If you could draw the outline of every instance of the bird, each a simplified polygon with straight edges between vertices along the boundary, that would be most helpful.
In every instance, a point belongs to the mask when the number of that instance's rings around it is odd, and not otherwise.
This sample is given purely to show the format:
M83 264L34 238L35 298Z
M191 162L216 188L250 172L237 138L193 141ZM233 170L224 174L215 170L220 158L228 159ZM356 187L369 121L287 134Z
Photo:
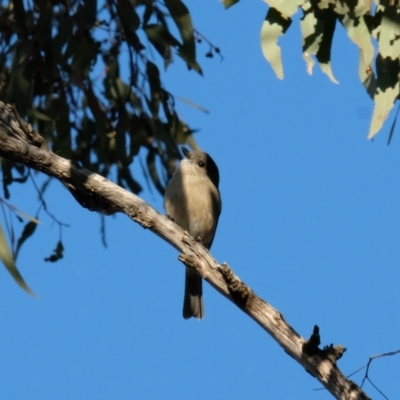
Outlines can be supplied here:
M210 250L215 235L222 205L219 189L219 171L216 164L209 154L198 150L189 151L185 146L181 147L184 157L174 173L166 188L164 198L164 206L167 216L205 247ZM200 320L204 318L204 308L202 292L202 277L193 269L186 266L185 279L185 286L183 310L183 317L186 319L194 317Z

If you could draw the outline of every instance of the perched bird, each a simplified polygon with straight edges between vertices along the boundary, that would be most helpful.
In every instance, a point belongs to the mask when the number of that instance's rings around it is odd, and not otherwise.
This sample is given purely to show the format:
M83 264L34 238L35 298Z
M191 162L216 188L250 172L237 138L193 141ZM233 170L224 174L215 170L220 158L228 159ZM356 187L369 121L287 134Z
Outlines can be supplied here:
M208 154L197 150L191 152L186 148L182 146L182 151L185 157L176 170L166 188L164 199L164 207L168 216L208 249L211 247L216 230L221 209L221 199L218 187L219 183L219 173L217 165ZM201 320L204 316L204 310L202 294L202 278L192 268L186 268L185 289L183 309L183 317L187 319L193 317Z

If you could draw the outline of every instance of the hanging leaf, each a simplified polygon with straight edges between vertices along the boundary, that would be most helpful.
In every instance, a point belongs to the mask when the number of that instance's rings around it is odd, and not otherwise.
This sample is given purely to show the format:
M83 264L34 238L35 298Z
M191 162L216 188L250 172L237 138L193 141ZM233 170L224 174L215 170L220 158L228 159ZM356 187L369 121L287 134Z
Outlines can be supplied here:
M329 8L320 13L319 20L323 20L323 28L322 39L319 45L319 47L316 53L316 57L320 65L321 69L330 79L334 83L338 83L333 74L331 67L331 50L333 37L335 30L337 17L332 8Z
M391 7L387 6L383 12L379 36L379 46L380 52L376 59L377 85L377 89L374 98L375 104L368 137L371 140L381 128L389 113L393 107L395 101L398 97L400 92L400 86L399 82L400 76L400 16L397 12L397 7Z
M389 113L393 107L395 101L399 94L400 85L399 81L400 75L400 67L399 60L393 60L390 58L383 58L379 54L376 60L376 66L378 78L378 86L374 98L375 104L369 132L368 139L372 139L382 127L384 122L387 118Z
M85 0L80 6L78 12L83 18L84 22L85 22L86 26L91 26L95 24L97 11L97 0Z
M62 58L62 51L64 46L70 39L72 35L73 31L74 20L72 16L66 15L59 21L57 32L52 42L52 52L54 56L55 60L54 61L61 64Z
M98 127L98 131L102 134L107 133L110 129L106 114L101 107L99 101L92 88L86 89L86 97L87 103L96 121Z
M14 258L13 258L7 243L7 242L1 223L0 225L0 259L3 263L6 268L18 285L29 294L36 298L36 296L34 293L28 286L25 282L22 276L16 267Z
M157 172L156 163L156 151L153 149L149 149L149 150L146 161L147 161L147 167L151 178L154 185L162 196L164 195L164 190L165 190L161 183L159 176Z
M140 52L144 47L140 41L138 36L135 31L139 28L140 24L140 19L136 12L132 3L128 0L118 0L118 6L117 8L119 17L121 21L126 38L136 51Z
M239 0L221 0L224 5L225 9L227 9L234 5L235 4L239 2Z
M152 44L164 59L164 65L166 69L172 60L171 47L175 47L177 48L181 46L180 42L172 36L165 26L153 24L148 24L144 30L148 38Z
M275 73L279 79L283 79L284 76L283 71L283 67L281 57L281 49L277 44L279 37L283 35L291 25L291 19L283 17L281 13L274 8L270 8L267 13L265 20L262 25L261 32L261 46L263 54L272 67Z
M12 169L13 165L12 164L9 160L2 158L1 157L0 162L1 162L2 180L4 196L7 199L11 198L10 197L9 185L13 182Z
M185 47L183 47L183 46L179 49L178 54L187 64L190 70L191 69L192 69L197 72L201 75L203 75L202 69L201 68L197 61L192 58L192 57Z
M303 0L265 0L265 1L270 7L275 9L285 18L289 18L297 12L299 6L306 2Z
M148 103L150 109L153 115L153 116L157 116L159 111L161 84L159 71L157 67L153 62L147 61L147 66L146 70L150 87L151 97L150 101Z
M400 54L400 16L397 7L386 7L383 14L381 22L381 27L379 37L379 45L380 53L383 58L389 57L393 60L398 59Z
M32 236L36 229L37 225L37 223L33 221L29 221L25 226L21 235L17 242L14 258L16 262L19 252L19 251L24 242L31 236Z
M180 33L183 43L179 51L179 55L186 61L189 67L201 73L201 69L196 60L196 50L194 34L194 30L190 14L188 9L184 3L180 0L165 0L165 4L169 11L171 16L175 23Z
M53 140L53 151L67 158L71 158L72 154L72 150L71 125L69 117L70 113L69 105L66 97L64 93L60 97L52 100L51 108L54 114L55 125L56 129L56 134Z
M368 94L373 98L376 88L376 81L375 76L372 70L372 65L374 54L374 48L371 41L370 33L364 18L351 18L349 15L345 15L341 20L341 22L347 31L349 37L358 47L360 51L359 58L359 76L361 81L366 89Z
M311 7L308 4L303 7L304 14L300 22L301 29L303 40L303 58L305 59L307 66L307 72L311 75L315 63L312 56L315 55L321 66L322 71L327 74L331 81L335 83L338 83L331 70L330 61L330 55L333 35L336 23L336 16L332 8L330 8L323 10L317 10Z

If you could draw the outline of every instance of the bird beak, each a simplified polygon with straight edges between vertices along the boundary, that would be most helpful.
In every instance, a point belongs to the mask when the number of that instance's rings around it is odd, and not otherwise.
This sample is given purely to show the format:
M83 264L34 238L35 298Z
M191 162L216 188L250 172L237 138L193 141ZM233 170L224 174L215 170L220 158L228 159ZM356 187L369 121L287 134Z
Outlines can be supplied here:
M190 153L188 149L186 147L182 146L181 145L181 149L183 153L186 158L190 158Z

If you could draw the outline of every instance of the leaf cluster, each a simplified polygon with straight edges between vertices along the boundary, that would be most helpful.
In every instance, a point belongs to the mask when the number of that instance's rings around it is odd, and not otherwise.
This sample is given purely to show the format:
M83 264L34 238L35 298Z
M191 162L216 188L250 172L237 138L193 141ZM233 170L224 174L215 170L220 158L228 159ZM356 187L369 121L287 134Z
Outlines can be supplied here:
M54 152L106 177L112 173L118 184L137 194L142 188L129 168L141 149L147 150L146 164L142 170L161 193L179 155L176 145L190 140L193 132L177 114L173 96L164 88L158 64L168 67L176 54L187 66L201 74L201 69L196 60L196 38L189 11L181 0L156 1L152 0L107 0L100 2L93 0L76 0L28 1L0 1L0 100L15 105L22 117L27 119L43 136ZM4 197L9 198L8 186L13 182L26 179L26 169L2 159Z
M374 101L375 105L372 117L368 138L372 138L378 133L392 108L400 93L400 6L398 2L392 1L377 1L373 3L369 0L286 0L282 1L272 0L265 0L270 5L261 29L261 43L264 56L269 62L279 78L283 80L283 69L281 57L281 50L277 43L280 36L284 35L292 24L292 17L299 9L302 13L300 24L302 39L302 48L303 56L307 66L307 71L311 74L316 59L322 70L334 83L338 83L333 74L331 66L331 51L334 34L338 23L344 27L351 41L355 43L359 50L359 77L368 94Z

